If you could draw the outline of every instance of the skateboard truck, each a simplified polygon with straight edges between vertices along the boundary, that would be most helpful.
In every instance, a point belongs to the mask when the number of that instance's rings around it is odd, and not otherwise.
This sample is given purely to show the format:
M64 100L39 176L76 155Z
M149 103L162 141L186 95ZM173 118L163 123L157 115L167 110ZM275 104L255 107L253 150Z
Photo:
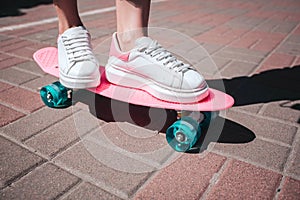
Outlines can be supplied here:
M49 85L42 87L40 91L40 95L43 101L48 107L55 108L65 108L70 106L71 104L72 106L72 89L67 88L63 86L60 82L57 81Z
M166 133L166 137L167 141L173 149L179 152L184 152L189 150L193 147L200 137L202 132L208 128L211 121L211 120L217 116L217 113L212 112L206 111L208 112L198 112L186 111L182 111L177 113L178 114L177 118L179 119L171 125L167 130Z

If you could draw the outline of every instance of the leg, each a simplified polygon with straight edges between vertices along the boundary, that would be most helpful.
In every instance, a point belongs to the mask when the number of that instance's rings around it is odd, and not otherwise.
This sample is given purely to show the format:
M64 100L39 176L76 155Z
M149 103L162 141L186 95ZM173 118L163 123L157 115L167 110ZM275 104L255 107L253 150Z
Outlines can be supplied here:
M60 83L69 88L81 88L96 87L100 82L99 64L95 56L92 51L90 34L85 28L79 16L77 5L77 0L54 0L54 4L57 14L59 20L58 24L59 28L59 36L57 41L58 51L59 75Z
M61 34L68 29L72 27L82 26L83 25L78 13L77 2L77 0L53 0L54 5L57 13L58 18L59 34Z
M106 66L106 76L107 80L115 84L138 89L144 90L159 99L162 99L166 101L188 103L197 102L208 96L208 87L203 77L189 64L185 63L177 58L161 46L157 41L150 38L147 31L150 7L151 0L116 0L117 14L117 33L113 33L110 53L110 57Z
M147 31L149 16L150 6L151 0L116 0L117 14L117 28L118 38L120 46L123 51L128 51L134 47L134 43L136 39L142 36L147 36Z

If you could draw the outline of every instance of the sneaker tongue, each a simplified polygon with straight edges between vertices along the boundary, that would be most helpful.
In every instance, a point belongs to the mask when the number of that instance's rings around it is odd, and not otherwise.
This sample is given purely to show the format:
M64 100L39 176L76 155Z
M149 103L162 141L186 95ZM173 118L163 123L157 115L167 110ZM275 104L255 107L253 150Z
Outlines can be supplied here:
M143 46L147 47L151 45L153 41L151 38L147 37L142 37L138 38L135 42L135 45L141 47L139 46Z

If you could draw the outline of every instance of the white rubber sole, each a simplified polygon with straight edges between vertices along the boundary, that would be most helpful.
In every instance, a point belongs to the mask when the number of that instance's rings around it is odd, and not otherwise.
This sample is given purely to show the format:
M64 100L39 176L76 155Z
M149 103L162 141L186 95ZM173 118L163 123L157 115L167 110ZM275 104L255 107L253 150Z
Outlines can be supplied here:
M63 85L68 88L81 89L97 87L100 83L100 72L98 77L91 79L93 78L77 78L71 77L61 72L59 74L59 79L62 85Z
M147 78L142 77L129 71L126 71L110 64L106 65L106 77L108 81L114 84L132 88L140 89L145 91L157 98L166 101L180 103L191 103L198 102L207 97L209 93L207 85L202 88L197 89L193 90L183 90L170 87L163 85L152 80Z

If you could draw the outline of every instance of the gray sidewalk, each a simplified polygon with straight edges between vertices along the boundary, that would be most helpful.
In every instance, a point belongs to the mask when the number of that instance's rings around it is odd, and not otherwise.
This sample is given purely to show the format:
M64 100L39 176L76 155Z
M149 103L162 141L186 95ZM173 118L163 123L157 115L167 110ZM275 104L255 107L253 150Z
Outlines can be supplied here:
M74 106L64 109L51 109L44 106L39 96L39 88L58 79L42 72L32 58L32 54L39 48L56 45L57 23L52 5L43 1L33 5L14 7L8 14L20 14L16 16L5 16L0 19L0 108L1 112L0 147L0 199L299 199L300 195L300 86L300 2L296 0L249 1L243 0L183 1L174 0L170 1L153 1L151 10L150 23L164 40L165 45L180 54L191 58L203 73L211 87L217 87L220 83L224 84L226 92L235 98L235 106L222 114L218 119L225 122L221 132L212 128L212 134L207 134L202 145L202 151L186 153L176 153L171 150L165 139L164 129L175 120L175 112L129 105L81 91L76 94L77 102ZM79 2L80 11L85 25L91 32L97 52L102 59L100 64L105 64L111 35L115 30L116 23L114 1L91 0ZM207 67L206 62L199 57L199 47L190 46L196 41L202 45L216 64L217 68Z

